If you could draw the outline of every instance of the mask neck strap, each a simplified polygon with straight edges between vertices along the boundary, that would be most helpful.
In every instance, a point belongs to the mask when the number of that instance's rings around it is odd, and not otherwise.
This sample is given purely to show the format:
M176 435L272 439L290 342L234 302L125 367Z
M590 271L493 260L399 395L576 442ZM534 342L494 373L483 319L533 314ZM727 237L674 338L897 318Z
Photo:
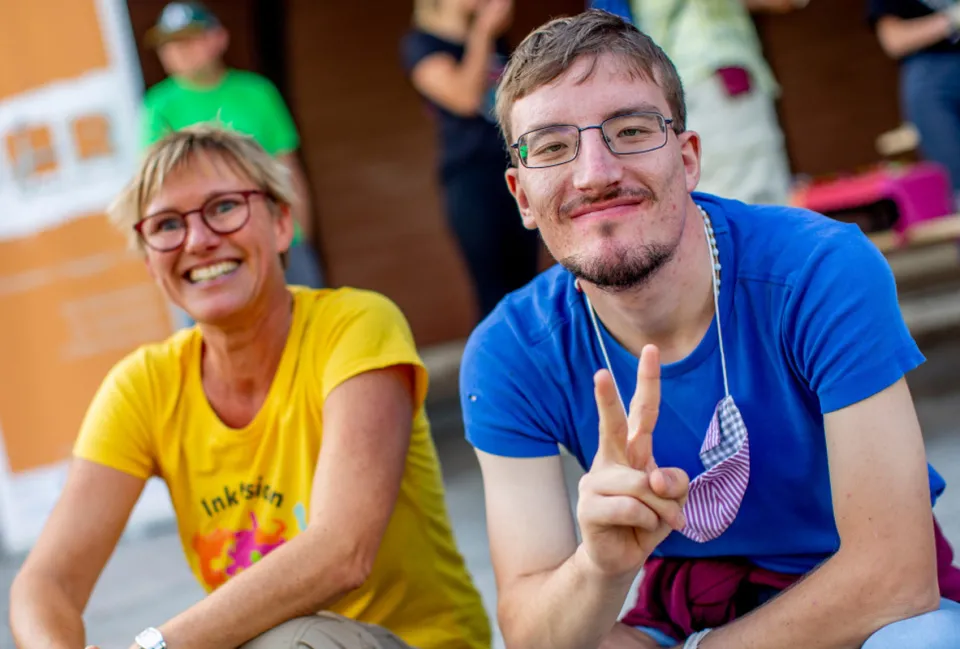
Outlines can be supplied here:
M722 332L719 301L720 291L720 278L721 266L719 258L719 252L711 220L702 206L697 206L703 218L704 230L709 249L713 294L715 310L715 318L717 330L725 397L729 398L730 394Z
M712 288L720 354L725 397L729 397L730 393L722 335L719 303L720 287L720 271L719 252L711 221L705 210L701 206L697 205L702 217L705 234L708 246L708 253L710 257ZM596 313L585 291L581 290L594 332L598 341L605 365L610 374L621 405L626 414L627 410L613 370Z

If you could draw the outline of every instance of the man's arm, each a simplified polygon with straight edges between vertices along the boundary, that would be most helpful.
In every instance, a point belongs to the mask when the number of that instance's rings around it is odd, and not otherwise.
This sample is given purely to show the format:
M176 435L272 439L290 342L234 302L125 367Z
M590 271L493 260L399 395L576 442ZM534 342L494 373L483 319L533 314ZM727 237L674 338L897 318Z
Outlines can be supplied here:
M658 468L652 456L652 435L659 409L659 352L649 345L641 355L636 391L627 417L608 371L600 371L595 378L595 393L599 415L599 446L589 471L580 480L577 516L583 540L578 547L559 457L515 458L496 456L478 450L484 485L492 560L498 587L498 617L507 647L551 647L555 649L585 649L598 646L613 634L626 635L616 622L632 583L649 554L672 530L685 526L681 511L687 494L688 480L682 470ZM643 647L635 638L624 638L623 646Z
M412 428L414 377L410 366L399 366L366 372L346 380L331 391L323 406L324 436L311 495L310 518L307 529L228 582L200 602L159 627L170 649L233 649L290 618L318 612L367 580L399 491Z
M496 456L477 451L484 484L490 548L498 592L498 619L507 647L566 647L591 646L578 642L577 637L591 638L594 647L613 627L632 584L632 575L619 580L604 578L591 568L578 545L560 457L520 459Z
M908 386L904 379L875 395L824 417L835 515L842 546L837 553L803 581L752 613L707 635L700 645L703 649L823 649L859 648L868 636L887 624L935 609L939 602L927 468L923 441Z
M309 185L305 172L296 151L278 155L278 159L288 168L296 195L296 204L291 206L294 219L301 227L305 240L310 241L313 235L312 206L310 198Z
M39 538L13 582L10 593L10 624L16 646L22 649L80 649L86 643L82 615L97 580L123 531L131 511L142 491L145 481L112 468L81 459L72 462L64 489Z

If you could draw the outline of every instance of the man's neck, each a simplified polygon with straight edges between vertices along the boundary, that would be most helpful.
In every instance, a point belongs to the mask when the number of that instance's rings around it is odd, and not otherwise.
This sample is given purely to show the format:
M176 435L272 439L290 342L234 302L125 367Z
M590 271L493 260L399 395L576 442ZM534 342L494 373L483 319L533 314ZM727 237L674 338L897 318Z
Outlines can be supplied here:
M254 312L244 314L245 326L201 327L204 347L202 366L203 383L206 390L220 396L228 395L241 400L255 399L266 396L280 363L292 323L292 295L284 287L254 307Z
M227 72L226 68L221 62L217 62L193 72L189 75L180 78L181 83L193 89L206 90L215 87L221 83Z
M648 282L638 288L615 292L604 290L587 283L581 284L606 329L629 351L637 357L645 344L653 344L659 347L662 364L680 361L695 349L709 328L715 312L713 294L711 256L699 210L691 199L687 205L683 233L674 255Z

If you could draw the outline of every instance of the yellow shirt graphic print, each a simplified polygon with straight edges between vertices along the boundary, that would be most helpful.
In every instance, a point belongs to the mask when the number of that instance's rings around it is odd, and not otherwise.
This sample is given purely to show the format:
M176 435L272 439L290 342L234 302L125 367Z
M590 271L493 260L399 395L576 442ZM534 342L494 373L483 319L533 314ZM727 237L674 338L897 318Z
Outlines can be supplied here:
M206 533L195 532L191 544L197 560L197 570L204 585L209 591L214 589L246 568L253 565L296 533L306 529L306 509L303 502L284 508L284 494L258 476L256 480L242 480L234 487L224 484L221 493L200 499L201 508L216 527ZM224 526L223 520L228 512L242 511L248 519L245 524ZM260 502L260 519L256 504L250 507L250 501ZM289 523L287 513L292 513L293 525ZM235 521L235 515L229 519Z

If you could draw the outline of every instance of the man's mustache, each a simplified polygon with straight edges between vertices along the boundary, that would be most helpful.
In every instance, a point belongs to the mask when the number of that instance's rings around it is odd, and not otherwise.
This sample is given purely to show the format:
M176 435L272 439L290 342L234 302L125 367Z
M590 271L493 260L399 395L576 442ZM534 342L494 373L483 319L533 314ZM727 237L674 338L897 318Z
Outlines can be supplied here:
M572 212L609 201L625 198L631 200L655 200L655 196L652 191L646 188L619 188L598 196L576 198L562 205L558 211L560 217L567 219Z

